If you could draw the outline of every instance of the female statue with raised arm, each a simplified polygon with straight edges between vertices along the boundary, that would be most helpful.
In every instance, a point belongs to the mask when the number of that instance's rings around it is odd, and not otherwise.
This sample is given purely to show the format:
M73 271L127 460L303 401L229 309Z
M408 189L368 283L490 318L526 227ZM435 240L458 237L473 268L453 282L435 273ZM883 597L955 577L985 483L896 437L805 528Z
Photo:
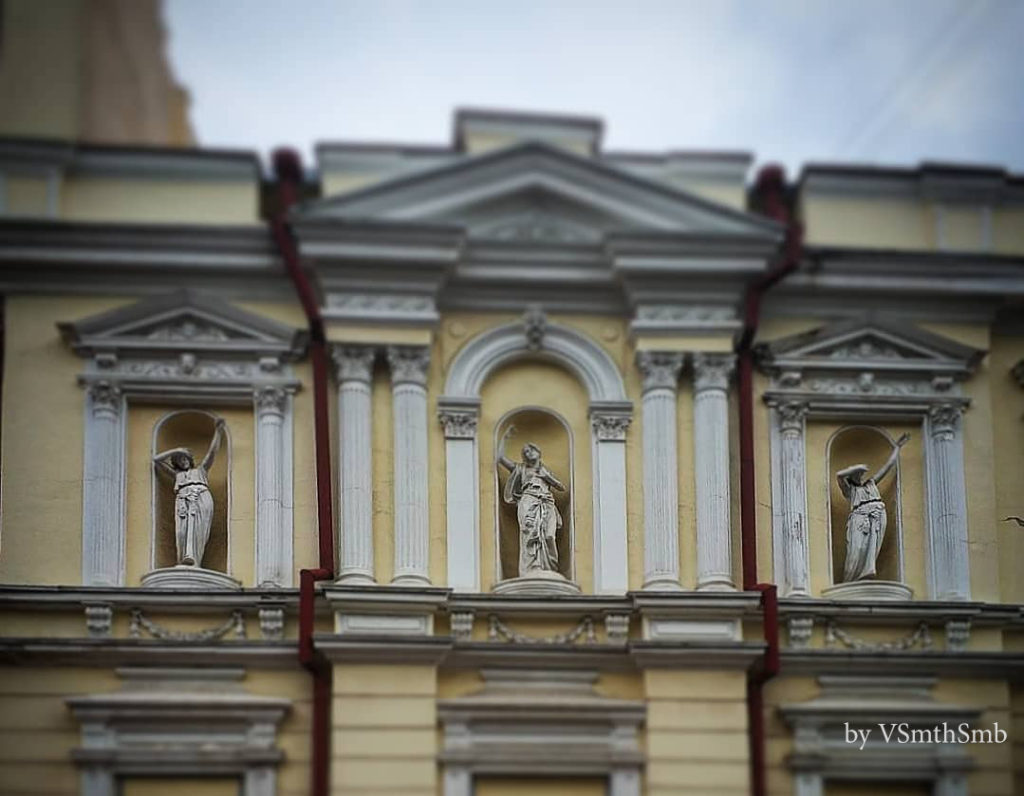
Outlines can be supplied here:
M851 505L846 528L847 545L843 582L850 582L876 577L876 561L882 545L887 523L886 509L877 486L890 472L896 463L901 447L909 441L909 434L903 434L894 444L889 458L873 477L864 478L869 466L859 464L840 470L836 475L839 486Z
M516 505L520 537L519 576L522 577L539 570L558 572L558 553L556 541L556 532L562 525L562 519L557 509L551 490L565 491L565 487L546 467L542 462L540 449L532 443L527 443L522 449L523 460L517 464L505 456L505 442L515 429L513 425L507 429L499 441L497 461L510 472L503 491L504 503Z
M223 419L218 418L210 445L200 464L196 466L192 451L186 448L173 448L157 455L153 460L158 471L173 477L175 496L175 535L178 565L201 566L204 552L209 538L214 508L213 496L209 488L208 474L220 445L225 423Z

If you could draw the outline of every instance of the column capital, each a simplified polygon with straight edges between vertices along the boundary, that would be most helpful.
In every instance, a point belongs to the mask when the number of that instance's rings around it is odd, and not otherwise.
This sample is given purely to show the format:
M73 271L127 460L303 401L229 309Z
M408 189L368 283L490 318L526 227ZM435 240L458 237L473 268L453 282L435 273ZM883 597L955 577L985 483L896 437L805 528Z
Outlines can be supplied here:
M337 382L352 381L369 382L372 377L373 366L376 354L375 348L371 346L341 345L332 345L329 350L335 366Z
M728 390L729 382L735 367L736 357L733 353L710 353L698 352L693 355L694 377L694 388L697 393L707 390Z
M591 416L592 429L598 441L621 441L625 440L627 430L631 422L631 417L627 414L594 412Z
M646 351L639 351L636 355L636 363L643 377L642 385L644 392L656 389L676 389L678 379L684 360L684 354L680 352Z
M428 346L388 346L387 351L387 358L391 371L392 384L410 383L425 387L430 355Z
M123 392L119 384L106 380L102 380L89 383L86 388L92 403L92 410L95 416L104 412L118 417L121 412Z
M444 429L445 439L474 439L477 433L478 411L474 408L439 408L438 413L438 418Z
M807 402L795 401L787 401L776 406L776 409L779 414L781 431L785 434L790 433L798 433L802 431L803 427L803 423L809 408Z
M951 439L955 433L959 424L964 409L963 405L955 403L944 403L931 406L928 411L928 415L930 423L930 433L934 438L943 439Z
M271 385L265 385L254 388L254 402L259 415L274 415L283 416L287 401L288 391L279 386Z

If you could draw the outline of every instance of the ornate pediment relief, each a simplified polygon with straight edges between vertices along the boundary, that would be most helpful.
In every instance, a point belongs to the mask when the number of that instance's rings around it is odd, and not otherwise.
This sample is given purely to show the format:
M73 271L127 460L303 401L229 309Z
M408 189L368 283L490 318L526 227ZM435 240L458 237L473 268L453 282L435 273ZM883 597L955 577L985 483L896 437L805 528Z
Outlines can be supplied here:
M782 339L760 346L761 362L771 367L784 368L846 369L872 366L883 369L898 369L952 371L970 371L985 352L907 324L867 320L826 326L808 333Z
M300 355L305 345L305 332L241 310L223 301L199 295L192 291L182 290L138 302L132 305L80 320L59 324L62 336L79 353L85 355L105 353L121 356L142 356L155 353L180 352L197 352L227 355L259 355L288 359Z
M762 368L772 375L771 400L801 395L877 402L936 400L959 395L958 384L972 373L985 352L908 324L872 319L865 319L831 325L806 333L785 338L759 346L758 353Z

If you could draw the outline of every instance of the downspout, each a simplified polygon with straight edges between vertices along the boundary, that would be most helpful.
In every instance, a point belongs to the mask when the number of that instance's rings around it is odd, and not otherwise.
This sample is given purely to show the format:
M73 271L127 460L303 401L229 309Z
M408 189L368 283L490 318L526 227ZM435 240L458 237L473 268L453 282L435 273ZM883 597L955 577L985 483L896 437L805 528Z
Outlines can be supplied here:
M311 789L312 796L328 796L329 776L330 701L332 686L332 669L314 653L313 638L315 615L315 582L334 578L333 510L327 375L328 363L324 327L316 295L301 265L294 237L287 221L288 210L297 202L302 173L300 157L293 150L279 149L273 153L273 166L277 180L278 202L270 220L272 235L303 308L308 323L313 379L315 453L319 557L319 568L300 570L299 630L298 653L300 664L311 673L313 690Z
M764 275L747 287L744 303L743 327L736 344L739 402L742 578L744 591L760 591L766 649L762 663L748 676L747 699L751 771L751 793L755 796L767 796L763 695L763 684L778 673L780 664L779 645L778 595L776 584L759 582L757 573L756 484L755 477L753 383L754 361L753 342L757 332L762 298L768 290L798 268L802 255L803 228L801 224L795 220L784 198L785 182L782 167L766 166L759 172L754 192L762 213L786 225L786 232L781 254Z

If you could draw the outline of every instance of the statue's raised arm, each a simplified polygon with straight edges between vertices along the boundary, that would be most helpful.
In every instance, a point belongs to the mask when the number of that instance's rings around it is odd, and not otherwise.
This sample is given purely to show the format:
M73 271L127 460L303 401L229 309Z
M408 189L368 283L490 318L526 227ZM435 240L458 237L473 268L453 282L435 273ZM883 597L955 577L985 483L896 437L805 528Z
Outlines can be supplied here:
M208 450L202 459L201 466L208 471L212 466L215 456L219 449L224 429L226 424L224 419L221 418L216 421L213 438L211 440Z
M500 439L498 445L496 458L498 464L504 467L511 472L515 467L515 463L506 456L506 443L509 437L515 433L515 426L513 425L508 427Z
M896 441L893 445L892 451L888 459L877 472L872 479L876 483L880 483L890 472L893 468L898 458L900 450L910 439L909 433L903 433Z

